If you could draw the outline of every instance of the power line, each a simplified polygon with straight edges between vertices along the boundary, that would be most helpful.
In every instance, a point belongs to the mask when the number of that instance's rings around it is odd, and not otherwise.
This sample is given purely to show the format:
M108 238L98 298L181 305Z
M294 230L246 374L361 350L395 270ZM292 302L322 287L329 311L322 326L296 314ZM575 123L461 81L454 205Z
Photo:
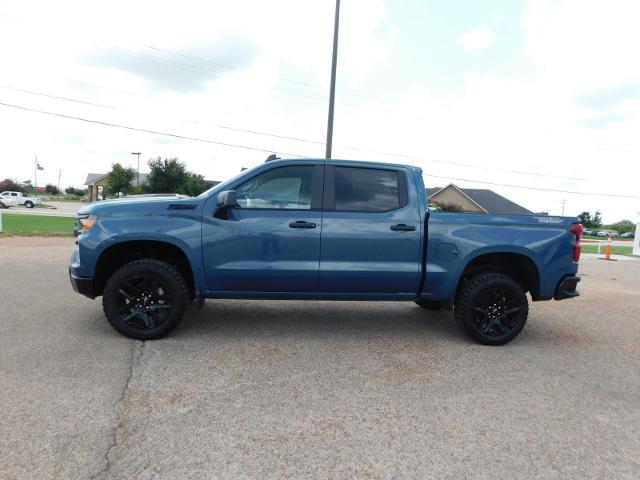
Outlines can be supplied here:
M240 66L221 63L208 59L191 55L188 55L150 45L140 45L140 46L159 52L180 57L214 65L231 70L237 70L241 68ZM360 98L364 100L371 100L392 105L399 106L400 103L385 99L369 97L352 92L344 92L343 95L345 94L356 98ZM322 90L326 87L299 80L296 80L283 77L279 77L280 80L299 85L320 90ZM326 99L326 95L320 94L324 99Z
M261 148L223 142L200 138L141 128L107 122L62 114L8 103L0 102L1 107L2 106L63 118L81 121L83 122L118 128L145 133L183 139L241 149L270 153L277 153L302 158L306 156L293 153Z
M58 96L15 87L0 84L0 88L3 88L24 93L45 97L60 100L81 104L84 104L92 106L111 109L118 110L123 110L117 107L85 101L74 99L67 97Z
M581 195L610 197L623 198L640 199L640 196L632 195L625 195L594 192L583 192L539 187L523 186L521 185L507 184L470 179L455 177L434 175L425 172L424 175L428 177L438 178L448 180L464 181L489 185L507 187L530 190L552 192L574 194Z
M81 121L83 122L118 128L145 133L195 141L229 147L269 153L273 153L273 150L228 143L176 134L118 124L79 117L41 110L24 106L0 102L1 106L63 118ZM640 199L640 196L632 195L625 195L595 192L585 192L517 185L483 181L469 179L456 177L442 176L424 173L429 177L470 182L498 186L531 190L575 194L579 195L598 196L620 198ZM276 153L302 158L307 156L281 151L277 151Z
M234 127L222 124L214 124L192 120L180 120L182 122L216 127L217 128L251 134L318 145L324 145L324 142L308 139L272 133L249 129ZM458 166L477 169L497 171L522 175L582 181L583 178L554 175L524 171L494 168L476 165L441 160L427 160L435 163ZM29 90L0 84L0 88L4 88L24 93L31 94L76 103L128 112L132 112L130 110L108 105L101 104ZM335 145L340 148L412 160L427 161L426 158L414 155L405 154L345 145Z

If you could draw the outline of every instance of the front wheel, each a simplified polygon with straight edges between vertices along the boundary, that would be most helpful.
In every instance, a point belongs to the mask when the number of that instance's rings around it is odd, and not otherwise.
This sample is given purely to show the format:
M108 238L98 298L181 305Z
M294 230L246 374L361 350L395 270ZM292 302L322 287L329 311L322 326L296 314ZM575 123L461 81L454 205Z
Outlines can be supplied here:
M522 330L526 322L528 314L528 302L525 291L517 281L507 275L495 273L487 273L478 275L463 283L458 293L455 304L455 317L458 324L477 342L481 344L494 346L503 345L514 339Z
M26 201L24 204L25 207L28 208L32 208L34 207L34 203L31 201Z
M108 280L103 293L103 309L108 320L117 331L128 337L140 340L148 340L162 338L174 330L181 321L189 299L189 291L184 279L177 269L166 263L156 260L144 259L129 263L119 268Z

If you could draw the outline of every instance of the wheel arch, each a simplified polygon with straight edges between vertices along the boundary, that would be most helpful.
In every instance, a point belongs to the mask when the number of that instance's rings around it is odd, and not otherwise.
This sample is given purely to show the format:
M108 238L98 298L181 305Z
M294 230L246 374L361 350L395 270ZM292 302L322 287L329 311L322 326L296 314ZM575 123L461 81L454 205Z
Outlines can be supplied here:
M197 286L193 268L188 256L182 248L172 243L159 240L126 240L108 246L100 254L96 262L95 269L94 284L96 295L101 295L108 278L120 267L135 260L146 259L153 259L162 261L176 267L187 284L191 298L197 296Z
M538 300L540 289L540 276L538 267L533 259L529 256L523 253L515 252L491 252L478 255L468 261L463 270L460 276L456 291L459 291L461 285L470 278L479 274L486 273L502 273L510 276L520 283L524 289L530 293L533 300Z

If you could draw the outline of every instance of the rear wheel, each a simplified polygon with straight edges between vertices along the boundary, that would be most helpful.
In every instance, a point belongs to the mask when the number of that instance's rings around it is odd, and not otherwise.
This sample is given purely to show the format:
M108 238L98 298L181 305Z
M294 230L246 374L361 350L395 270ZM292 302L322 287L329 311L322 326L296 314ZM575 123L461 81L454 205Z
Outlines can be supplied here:
M24 204L26 208L32 208L34 207L34 203L31 201L26 201Z
M528 303L525 291L519 283L507 275L495 273L486 273L473 277L462 285L457 296L455 306L455 317L457 322L476 342L486 345L503 345L514 339L522 330L526 322L528 314Z
M183 277L173 266L157 260L143 259L122 266L109 278L103 292L103 308L108 320L117 331L128 337L140 340L150 340L164 337L174 330L181 321L189 299L188 287Z

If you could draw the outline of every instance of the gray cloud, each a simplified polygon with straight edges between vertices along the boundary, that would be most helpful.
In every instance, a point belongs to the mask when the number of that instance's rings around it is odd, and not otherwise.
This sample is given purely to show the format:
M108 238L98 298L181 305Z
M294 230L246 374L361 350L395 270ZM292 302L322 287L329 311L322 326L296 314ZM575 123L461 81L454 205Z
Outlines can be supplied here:
M236 70L246 68L257 54L257 47L245 37L234 35L228 35L213 39L205 44L198 44L165 49L151 46L142 46L136 49L132 49L115 46L98 48L80 59L84 64L125 71L136 75L147 81L151 89L163 91L191 92L205 90L207 83L215 80L226 74Z

